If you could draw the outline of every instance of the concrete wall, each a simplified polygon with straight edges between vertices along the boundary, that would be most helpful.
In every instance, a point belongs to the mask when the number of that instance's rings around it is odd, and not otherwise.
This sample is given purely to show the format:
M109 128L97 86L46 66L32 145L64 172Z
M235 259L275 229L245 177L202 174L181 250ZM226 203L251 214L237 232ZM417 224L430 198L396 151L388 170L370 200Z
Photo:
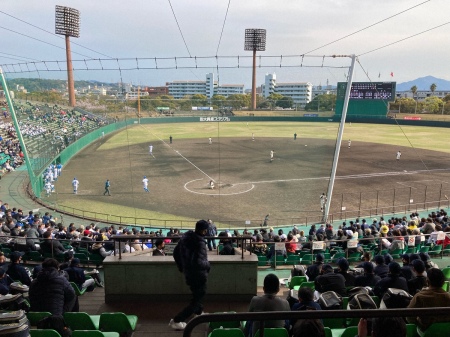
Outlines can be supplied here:
M185 282L183 274L178 271L172 256L154 257L148 253L139 255L123 254L121 260L116 256L107 257L104 261L105 299L107 303L121 300L125 298L138 300L163 298L168 299L189 299L191 293ZM258 260L255 255L245 255L243 261L240 255L229 256L209 255L208 258L211 264L211 269L208 279L206 300L226 301L237 300L249 300L257 294L257 276Z

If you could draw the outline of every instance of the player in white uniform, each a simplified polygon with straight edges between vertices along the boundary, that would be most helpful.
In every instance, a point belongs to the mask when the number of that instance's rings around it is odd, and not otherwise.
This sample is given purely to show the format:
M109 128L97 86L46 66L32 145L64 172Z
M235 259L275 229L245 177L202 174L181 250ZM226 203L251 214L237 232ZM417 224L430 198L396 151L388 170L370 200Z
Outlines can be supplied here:
M213 138L209 137L209 145L213 144L212 143L212 139Z
M153 150L153 145L149 145L149 153L152 157L153 156L153 152L152 154Z
M401 156L401 151L398 151L396 157L397 160L400 160Z
M79 182L76 178L75 176L72 182L73 190L74 194L77 194L77 191L79 186Z
M50 181L47 181L44 186L46 192L46 196L49 197L52 191L52 183L51 185Z
M149 181L145 175L142 181L143 185L143 187L145 192L149 192L148 187L148 183Z
M349 138L348 143L348 148L352 147L351 146L351 141Z
M274 153L275 153L272 149L270 152L270 161L272 162L274 158Z
M209 188L212 189L214 189L215 186L213 180L210 180L209 184Z

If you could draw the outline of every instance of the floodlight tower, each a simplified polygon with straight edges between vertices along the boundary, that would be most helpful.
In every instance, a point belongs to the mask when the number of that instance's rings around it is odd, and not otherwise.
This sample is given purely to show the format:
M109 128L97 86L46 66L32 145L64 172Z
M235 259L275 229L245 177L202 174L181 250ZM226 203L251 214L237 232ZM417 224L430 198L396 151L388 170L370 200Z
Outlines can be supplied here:
M266 41L266 29L245 29L245 50L249 50L253 51L253 64L252 71L253 69L252 80L252 110L256 110L256 51L265 51Z
M69 101L70 106L75 107L75 95L73 74L73 70L71 54L70 43L70 36L78 38L79 34L80 13L78 10L68 7L60 6L56 5L55 20L55 33L61 35L65 35L67 68Z

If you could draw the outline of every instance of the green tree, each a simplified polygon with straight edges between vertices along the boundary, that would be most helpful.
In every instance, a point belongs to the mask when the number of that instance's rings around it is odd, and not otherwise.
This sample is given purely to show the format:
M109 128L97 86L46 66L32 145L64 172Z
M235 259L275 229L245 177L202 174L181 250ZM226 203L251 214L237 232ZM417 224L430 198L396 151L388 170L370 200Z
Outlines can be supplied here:
M222 95L213 95L212 99L211 100L212 105L218 108L220 108L226 106L226 97Z
M193 106L209 106L209 104L207 96L202 94L195 94L191 96L192 107Z
M247 94L235 94L227 97L227 104L232 107L236 110L239 110L243 108L249 107L251 102L251 96Z
M430 89L432 93L433 95L435 91L437 87L438 86L434 83L430 85Z
M294 104L294 102L292 98L291 97L283 96L282 98L276 101L276 105L279 107L286 109L292 108Z
M442 99L439 98L435 96L431 96L426 98L425 97L424 106L424 112L427 113L434 114L439 113L443 103Z
M305 109L307 111L331 111L334 109L336 102L336 95L332 94L325 94L323 95L319 95L315 97L312 101L306 104Z

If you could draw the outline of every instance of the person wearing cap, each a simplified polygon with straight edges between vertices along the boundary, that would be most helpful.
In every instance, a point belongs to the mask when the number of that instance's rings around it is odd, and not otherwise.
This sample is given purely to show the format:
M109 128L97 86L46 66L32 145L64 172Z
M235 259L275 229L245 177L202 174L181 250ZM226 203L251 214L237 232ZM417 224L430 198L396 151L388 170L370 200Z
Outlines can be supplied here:
M355 276L352 274L348 273L349 267L349 263L347 259L342 257L337 261L338 269L337 274L341 274L345 279L345 286L347 287L354 286L355 284Z
M209 225L207 235L208 236L214 237L217 236L217 228L211 219L209 219L207 220ZM207 244L209 251L215 250L216 248L216 242L214 238L208 238L207 240Z
M408 308L420 308L443 307L450 307L450 293L441 288L443 287L445 281L445 277L442 271L437 268L432 268L427 271L427 278L428 288L423 289L415 295L408 306ZM448 322L448 315L440 315L436 314L432 316L414 317L406 317L408 323L416 324L420 330L424 331L432 324L438 322Z
M409 293L413 296L423 288L427 286L427 280L425 270L425 264L419 259L412 261L412 269L415 275L412 279L408 280L408 285Z
M426 269L427 270L431 268L439 268L439 267L435 262L431 261L431 259L428 253L422 252L420 252L419 255L420 259L424 262Z
M144 176L142 181L143 185L143 188L145 192L149 193L148 185L149 181L149 179L145 176Z
M401 274L407 281L411 280L414 276L412 268L412 266L410 263L410 255L408 254L402 254L401 257L403 264L403 265L401 268Z
M68 273L69 278L69 282L74 282L82 292L85 289L89 292L94 290L95 286L95 280L92 278L86 279L86 277L84 271L80 266L80 259L76 258L73 258L70 262L70 266L63 270Z
M20 261L22 258L23 253L16 251L15 251L10 254L10 265L8 266L7 273L14 281L19 281L23 284L30 286L31 282L31 279L26 270L21 264L20 266Z
M202 301L206 293L207 280L210 269L210 264L208 260L206 243L204 238L207 233L210 224L205 220L198 220L195 226L195 230L190 230L185 233L180 240L174 250L173 256L179 271L184 274L186 283L189 286L192 293L192 299L189 304L170 320L169 327L175 330L183 330L186 326L186 321L192 314L201 315L203 312L203 306Z
M401 272L401 266L396 262L392 262L388 265L389 271L388 275L377 283L374 288L374 294L381 299L385 293L389 288L394 288L401 289L407 292L409 291L406 279L404 277L400 276Z
M385 260L383 256L381 255L377 255L374 259L375 264L374 273L382 279L386 277L389 271L389 269L387 265L385 264Z
M374 274L374 267L372 262L368 261L367 261L362 264L363 271L364 269L364 274L355 277L355 282L354 286L369 287L374 287L381 279L380 277Z
M73 193L76 194L77 194L79 185L79 182L75 176L74 179L72 181Z
M324 255L320 253L319 253L317 254L316 255L315 262L307 268L306 272L305 273L307 277L308 275L308 280L312 282L313 281L317 278L316 277L320 275L322 264L323 266L324 260Z
M59 263L54 259L48 258L43 261L41 270L31 284L29 289L30 311L37 312L49 312L53 315L58 316L63 316L64 313L72 311L76 302L77 297L75 294L74 290L67 279L59 272Z
M333 291L340 295L340 296L345 297L346 295L345 278L340 274L334 273L332 266L328 264L324 264L321 269L321 274L314 280L315 286L315 290L321 293L329 291Z

